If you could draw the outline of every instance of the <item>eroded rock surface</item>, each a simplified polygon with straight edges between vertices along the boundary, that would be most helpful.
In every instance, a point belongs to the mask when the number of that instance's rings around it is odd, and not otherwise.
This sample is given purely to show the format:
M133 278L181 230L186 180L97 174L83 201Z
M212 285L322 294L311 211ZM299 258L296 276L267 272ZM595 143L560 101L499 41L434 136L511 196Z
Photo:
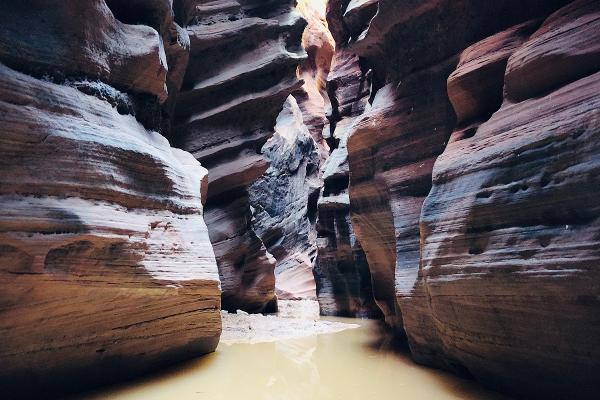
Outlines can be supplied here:
M460 61L460 53L474 41L515 24L534 19L558 7L561 2L508 2L498 3L435 1L422 2L417 8L411 2L382 0L378 5L378 12L367 24L368 28L355 38L349 36L350 50L359 56L363 68L372 68L373 104L355 124L348 140L350 171L350 196L354 228L367 256L373 279L374 294L388 321L399 333L404 334L401 308L398 304L411 289L418 272L420 257L420 219L422 204L430 189L432 169L437 156L442 153L457 122L447 91L447 79ZM454 89L452 99L456 105L461 122L470 122L479 111L472 104L480 105L489 115L502 101L490 90L472 91L469 98ZM506 47L494 62L487 62L488 68L502 68L508 53L534 29L536 21L532 21L497 39L499 47ZM451 88L484 87L469 82L470 77L475 81L481 78L469 73L466 62L461 71L451 78ZM473 63L477 65L478 49L471 49ZM502 85L496 81L484 81L490 88ZM427 318L427 313L415 313L415 318ZM424 298L423 293L408 295ZM463 9L471 10L466 16ZM419 320L414 323L428 324ZM431 29L434 20L436 29Z
M507 97L521 99L517 102L506 101L498 111L466 137L456 137L435 164L432 190L423 208L423 255L419 285L423 285L429 297L429 307L447 362L460 364L476 377L506 390L521 391L530 396L548 396L594 398L600 391L597 380L600 343L599 316L600 304L595 300L600 292L598 201L600 159L597 138L600 131L599 106L600 62L593 65L593 56L585 67L566 56L552 58L553 52L568 53L573 46L583 53L595 51L600 13L598 2L578 1L549 17L535 34L511 55L505 77ZM545 75L543 90L537 76L545 71L553 71ZM541 64L544 59L545 69L532 68L529 64ZM521 86L510 86L514 79L521 79ZM417 351L430 347L415 345ZM541 90L548 94L538 97Z
M318 8L319 3L308 0L298 1L297 9L307 21L307 26L302 37L302 45L307 54L306 60L300 65L298 70L299 76L304 82L302 89L294 93L302 112L304 121L317 145L322 159L326 159L328 155L328 147L322 135L324 127L327 123L327 111L329 104L326 85L335 51L335 42L328 28L325 18L325 0Z
M164 102L168 95L165 83L168 67L160 36L156 30L147 25L127 25L116 19L104 0L72 1L40 1L31 2L12 2L6 4L0 17L3 26L1 56L4 63L12 68L37 76L47 75L58 78L83 76L93 79L98 79L121 90L152 94ZM43 9L44 16L34 17L36 8ZM32 22L26 29L23 25L24 20ZM84 26L82 18L93 22Z
M350 201L348 193L349 175L347 140L352 126L356 119L367 107L371 87L370 72L361 70L358 57L354 55L340 41L337 48L328 77L327 88L330 105L327 116L328 122L323 131L323 136L328 143L331 153L323 166L323 179L324 183L318 202L317 238L318 256L314 267L318 297L322 314L327 315L366 317L378 317L380 313L374 302L369 269L364 252L354 232L350 216Z
M504 73L509 58L529 37L542 21L534 20L516 26L494 35L474 44L463 51L457 68L448 78L448 95L456 113L459 126L465 126L472 122L484 120L500 108L503 101Z
M146 25L155 29L160 35L165 54L168 69L165 82L168 95L167 100L162 104L160 120L162 133L166 135L170 134L172 118L176 101L184 76L188 64L190 44L190 40L186 30L175 22L175 14L173 8L174 0L106 0L107 4L117 19L123 23L135 25ZM182 2L175 0L175 5Z
M403 290L410 290L418 272L419 260L419 220L422 204L431 186L431 171L437 155L443 151L445 143L455 120L454 114L445 92L446 77L450 74L456 61L451 60L420 72L406 79L400 85L388 84L377 92L371 108L361 116L354 126L348 142L349 160L351 172L350 191L353 226L366 254L373 281L374 296L385 316L386 322L401 333L403 329L402 313L398 307L396 296L402 297Z
M147 25L129 25L117 20L104 1L75 1L11 3L2 5L0 39L0 240L0 332L0 390L5 398L73 390L146 372L157 367L215 350L221 330L219 281L216 263L203 218L202 193L206 194L207 172L189 153L170 147L166 138L142 125L146 116L138 112L155 103L158 111L157 129L161 124L160 106L168 100L168 62L159 32Z
M317 199L322 182L319 176L319 168L320 158L317 146L304 122L302 113L294 97L290 95L278 117L274 135L265 145L262 150L270 165L269 169L249 188L250 198L253 209L253 227L277 262L275 271L277 295L281 299L316 299L316 291L312 268L316 253L316 237L315 224Z
M191 152L209 171L208 199L206 206L206 218L219 267L223 290L223 308L234 311L239 308L247 311L258 312L274 308L275 297L274 260L250 225L251 217L247 188L269 168L268 162L259 151L272 134L276 119L286 98L302 86L296 75L297 66L306 56L301 47L301 36L306 23L293 8L295 2L288 0L270 1L212 1L185 0L180 2L181 24L186 26L191 45L190 60L176 108L175 139L177 146Z
M349 50L358 56L362 69L372 68L372 103L352 125L347 147L350 172L350 206L354 231L365 251L373 280L374 295L389 324L408 338L414 358L421 363L446 368L510 392L532 397L596 397L600 391L592 376L597 376L598 322L598 266L597 202L592 202L597 185L598 149L592 138L598 133L597 81L598 3L592 1L516 2L438 1L414 2L380 0L376 16L360 23L368 27L358 35L345 33L345 2L330 2L333 36L350 42Z

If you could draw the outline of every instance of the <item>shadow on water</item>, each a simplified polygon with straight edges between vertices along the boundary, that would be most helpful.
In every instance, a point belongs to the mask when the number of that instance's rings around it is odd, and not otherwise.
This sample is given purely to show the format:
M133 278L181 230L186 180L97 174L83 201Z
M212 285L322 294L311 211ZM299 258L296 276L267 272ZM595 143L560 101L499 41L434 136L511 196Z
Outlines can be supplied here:
M386 352L397 355L399 357L410 357L410 349L407 341L405 337L394 334L392 330L387 327L382 321L370 321L367 328L369 332L367 336L370 338L364 346L371 351L378 352Z
M218 357L217 353L212 353L204 355L161 368L147 374L129 379L126 379L119 383L98 388L88 392L84 392L57 398L62 398L68 400L72 400L94 398L117 398L117 393L126 392L131 388L145 387L150 382L166 382L175 381L177 377L187 373L187 371L198 371L209 370Z
M246 400L364 400L378 399L435 400L453 399L458 400L507 399L501 395L486 390L473 381L465 380L444 372L419 366L410 359L406 342L395 338L376 321L333 318L323 318L332 321L359 324L359 328L346 330L341 332L268 343L220 345L215 353L164 372L148 376L143 379L115 387L103 389L77 398L94 399L177 399L226 400L242 398Z
M369 340L365 342L364 346L367 351L379 355L385 354L389 357L397 358L398 363L409 365L416 369L429 373L434 380L449 393L454 395L462 399L483 399L506 400L511 399L505 395L491 391L482 386L471 377L466 375L459 377L446 371L431 367L426 367L419 364L412 360L411 353L407 338L396 334L381 321L374 321L368 324L369 336Z

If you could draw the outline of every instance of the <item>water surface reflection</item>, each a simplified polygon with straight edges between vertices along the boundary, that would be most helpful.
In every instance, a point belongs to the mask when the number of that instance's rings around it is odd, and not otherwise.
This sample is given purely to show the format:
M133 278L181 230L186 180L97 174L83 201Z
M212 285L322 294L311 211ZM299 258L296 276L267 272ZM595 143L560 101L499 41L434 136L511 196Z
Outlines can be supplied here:
M430 399L434 400L451 399L507 399L499 394L485 390L474 382L461 379L445 373L415 365L406 354L390 349L391 342L382 338L375 322L328 318L326 319L361 324L360 328L336 333L271 343L220 345L215 353L166 373L157 375L122 386L100 391L85 397L95 399L141 399L276 400L312 400L341 399L347 400L394 399Z

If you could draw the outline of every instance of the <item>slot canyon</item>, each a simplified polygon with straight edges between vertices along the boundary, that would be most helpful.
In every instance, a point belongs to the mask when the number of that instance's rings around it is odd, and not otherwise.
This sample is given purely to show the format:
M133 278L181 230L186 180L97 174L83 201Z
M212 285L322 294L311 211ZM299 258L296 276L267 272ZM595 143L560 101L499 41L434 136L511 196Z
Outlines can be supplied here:
M0 399L364 399L600 399L600 0L3 0L0 9Z

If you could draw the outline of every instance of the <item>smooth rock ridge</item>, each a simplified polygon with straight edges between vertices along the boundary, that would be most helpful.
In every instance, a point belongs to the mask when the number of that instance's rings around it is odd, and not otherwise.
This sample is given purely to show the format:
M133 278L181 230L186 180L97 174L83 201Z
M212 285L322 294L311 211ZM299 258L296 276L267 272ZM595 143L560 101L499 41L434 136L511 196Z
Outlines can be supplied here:
M598 358L600 346L600 281L598 244L600 240L600 211L597 200L599 193L600 150L597 139L600 129L600 63L596 57L600 28L600 5L593 1L575 1L550 16L532 36L511 53L504 76L505 101L500 109L466 136L459 131L435 164L433 175L433 189L423 207L421 276L417 284L423 286L429 297L429 307L441 345L444 361L466 369L478 379L502 389L531 397L578 398L597 398L600 393ZM420 345L414 348L420 354L430 348ZM490 46L488 51L491 55L498 50Z
M598 317L598 248L596 187L598 149L593 138L598 132L597 82L598 2L588 1L524 2L428 1L415 8L411 1L379 1L379 10L366 29L350 46L373 71L374 89L372 107L356 122L348 140L350 175L350 201L355 231L367 255L374 283L375 296L397 333L406 334L415 360L472 377L502 390L530 398L596 398L600 392L597 382Z

